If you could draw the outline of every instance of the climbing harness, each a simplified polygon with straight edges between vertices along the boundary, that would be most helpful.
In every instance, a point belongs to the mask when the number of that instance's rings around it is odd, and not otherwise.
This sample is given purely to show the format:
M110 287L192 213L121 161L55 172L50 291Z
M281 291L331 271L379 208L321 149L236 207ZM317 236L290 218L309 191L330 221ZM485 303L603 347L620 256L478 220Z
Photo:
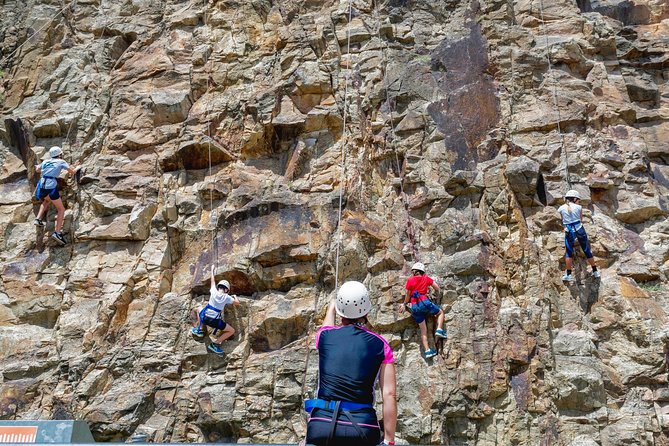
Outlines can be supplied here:
M383 45L381 49L383 70L383 82L389 114L389 125L392 137L391 145L395 160L396 167L399 179L400 194L407 217L407 225L406 230L411 252L412 261L419 260L419 254L415 245L415 236L414 229L409 211L409 205L403 185L405 179L404 174L404 170L400 165L399 158L396 146L397 138L393 121L394 107L394 100L391 99L387 77L387 71L388 63L386 55L386 50L388 50L388 44L386 40L381 37L381 21L378 6L379 1L375 1L375 14L377 21L377 34L379 39Z
M572 187L570 177L569 168L568 151L565 144L561 126L561 115L558 100L557 86L558 82L556 77L553 81L553 102L554 108L557 114L557 128L560 139L560 150L564 153L565 165L565 179L570 190ZM553 65L551 59L551 51L552 47L549 43L544 16L543 0L539 0L540 14L546 49L546 57L548 64L548 71L549 73L553 71Z
M328 401L320 399L309 399L304 401L304 410L310 414L314 408L328 409L333 410L335 407L336 403L340 403L340 409L347 410L357 410L361 409L368 408L372 409L374 405L365 403L359 403L340 401Z
M197 327L198 331L202 331L202 326L205 325L205 318L211 320L215 321L220 320L222 321L222 310L218 309L208 304L199 312L199 323ZM213 318L206 316L207 310L212 310L216 312L217 316ZM215 335L219 329L212 327L214 330L212 334Z
M358 423L354 419L350 411L365 409L373 409L372 404L367 404L339 401L329 401L318 399L305 400L304 406L305 411L311 414L314 409L320 409L331 410L332 414L330 420L330 428L326 444L327 446L331 443L335 433L337 423L340 423L339 418L340 411L345 416L356 431L359 437L364 443L368 442L366 435ZM328 419L324 419L326 422Z

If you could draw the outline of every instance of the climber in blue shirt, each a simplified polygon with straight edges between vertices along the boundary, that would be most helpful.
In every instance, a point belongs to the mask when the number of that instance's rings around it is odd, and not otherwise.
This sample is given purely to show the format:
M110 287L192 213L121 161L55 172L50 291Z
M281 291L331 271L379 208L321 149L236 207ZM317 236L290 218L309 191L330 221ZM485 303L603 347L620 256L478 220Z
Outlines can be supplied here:
M75 174L80 168L79 166L70 166L67 162L62 159L63 152L60 147L54 146L49 150L50 158L35 166L37 172L41 174L35 193L35 199L41 203L39 211L34 222L35 226L44 227L45 225L43 218L46 214L49 203L53 203L57 211L55 229L52 235L53 238L63 245L67 243L61 231L63 224L65 210L57 186L57 178L64 169L71 175Z

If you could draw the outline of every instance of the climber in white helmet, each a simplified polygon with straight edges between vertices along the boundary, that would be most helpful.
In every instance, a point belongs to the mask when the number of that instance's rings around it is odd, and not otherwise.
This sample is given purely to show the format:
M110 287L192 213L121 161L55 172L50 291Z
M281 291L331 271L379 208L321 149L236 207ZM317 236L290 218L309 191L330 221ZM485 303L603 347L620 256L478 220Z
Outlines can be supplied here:
M561 279L566 282L573 282L572 272L574 248L576 239L577 239L587 259L588 264L592 267L592 274L594 278L600 278L601 274L598 270L592 253L586 232L582 224L582 207L579 203L581 198L577 190L569 190L565 195L565 203L558 208L558 211L561 215L565 230L565 253L566 273Z
M194 337L201 339L205 337L205 332L202 328L203 324L214 329L212 336L214 341L208 345L208 350L223 357L224 353L221 343L235 334L235 329L223 320L224 307L228 304L240 305L238 298L229 294L230 288L230 283L226 280L222 280L216 283L214 272L214 265L211 268L211 275L210 298L208 303L199 313L199 322L198 326L191 329L191 332ZM220 335L216 336L216 332L221 331Z
M66 170L70 176L74 174L81 168L78 166L71 166L62 159L63 150L59 147L55 146L50 148L49 152L50 158L35 166L36 171L41 174L35 193L35 197L38 202L41 202L39 210L34 222L36 226L43 227L46 225L43 219L47 211L49 203L53 203L57 210L57 214L55 228L52 237L63 245L67 243L62 233L65 209L60 196L57 185L57 179L62 171Z
M437 355L437 350L429 348L427 332L426 317L430 315L437 317L437 328L435 332L435 337L447 338L447 332L443 329L444 319L444 314L440 307L433 303L428 296L428 288L433 288L434 292L439 292L439 287L434 280L425 274L425 264L418 262L412 266L412 276L407 281L405 287L406 291L403 304L399 309L400 313L404 312L405 307L409 308L414 319L419 325L421 335L421 339L424 350L425 358L429 359Z
M378 378L383 400L383 442L393 446L397 416L396 397L396 380L393 351L384 338L368 329L368 314L372 307L367 288L360 282L350 281L343 284L338 291L336 299L329 304L323 324L317 332L315 341L319 356L318 387L316 399L305 400L305 409L309 414L307 428L306 443L318 446L377 446L381 440L381 430L374 407L375 386ZM341 325L335 326L336 313L341 317Z

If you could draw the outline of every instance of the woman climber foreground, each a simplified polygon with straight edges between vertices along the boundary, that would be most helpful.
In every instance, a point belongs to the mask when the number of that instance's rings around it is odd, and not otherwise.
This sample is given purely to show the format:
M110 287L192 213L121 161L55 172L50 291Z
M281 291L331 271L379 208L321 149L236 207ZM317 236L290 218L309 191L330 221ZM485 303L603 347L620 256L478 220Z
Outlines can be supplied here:
M47 210L49 203L53 203L57 210L55 229L51 236L63 245L67 243L61 231L63 224L65 211L57 186L57 178L63 170L67 170L68 174L73 175L81 168L77 166L70 167L68 163L62 159L63 150L59 147L55 146L49 150L50 158L35 166L36 171L41 174L35 193L35 199L41 203L36 219L33 221L36 226L43 227L46 225L43 219Z
M561 279L566 282L573 282L572 270L575 239L578 239L580 245L587 258L587 262L592 268L592 273L594 278L600 278L601 274L597 269L590 247L587 234L582 224L582 206L578 204L581 198L579 193L575 190L569 190L565 195L565 203L558 208L558 212L561 214L563 223L565 227L565 245L566 251L565 255L566 273Z
M435 334L436 337L447 338L447 333L443 330L444 318L444 314L440 307L429 300L428 295L428 288L432 287L436 293L440 290L434 280L425 274L425 267L423 263L417 262L412 267L412 276L406 282L406 292L403 305L399 310L401 315L404 311L405 307L408 307L414 319L419 325L426 360L437 355L437 351L429 348L427 332L426 318L428 315L437 316L437 328Z
M396 398L396 381L393 352L385 339L364 327L368 324L367 315L372 307L366 287L361 282L348 281L341 286L334 301L329 305L323 324L317 332L315 341L319 356L318 390L317 399L305 400L305 409L309 414L307 429L306 443L318 446L375 446L381 442L381 431L374 407L375 384L378 377L382 392L383 404L384 443L394 445L394 439L397 415ZM342 326L335 326L335 313L342 317Z
M227 280L221 280L216 284L214 273L214 265L211 268L211 275L210 298L208 303L199 313L199 319L198 326L191 329L192 335L199 339L203 339L206 333L202 326L203 324L214 329L212 336L214 341L207 347L209 351L222 356L224 352L221 346L221 343L235 334L235 329L223 320L224 307L228 304L240 305L240 301L234 296L229 295L230 285ZM216 332L221 330L220 336L216 337Z

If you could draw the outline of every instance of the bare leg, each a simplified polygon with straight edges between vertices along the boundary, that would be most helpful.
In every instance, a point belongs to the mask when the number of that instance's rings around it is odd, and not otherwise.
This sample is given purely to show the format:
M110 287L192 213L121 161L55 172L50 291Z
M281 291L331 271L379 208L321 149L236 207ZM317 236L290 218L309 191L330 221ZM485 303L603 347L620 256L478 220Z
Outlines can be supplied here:
M61 232L62 226L63 226L64 216L65 210L61 199L60 198L52 201L57 210L57 214L55 230L57 232Z
M565 257L566 269L568 270L572 270L573 268L573 258L567 257ZM594 260L593 261L594 263Z
M443 310L439 310L441 311L437 314L437 329L443 330L444 319L445 317Z
M587 259L588 264L592 267L596 266L595 262L594 257L592 257Z
M227 339L234 335L235 331L235 329L230 325L226 325L225 330L224 328L220 336L216 339L216 344L220 344Z
M35 217L40 220L44 220L43 219L45 215L49 204L51 200L47 197L46 198L42 200L37 216Z
M419 325L421 336L421 340L425 351L429 350L428 338L427 331L426 321L422 321L424 322L419 323Z

